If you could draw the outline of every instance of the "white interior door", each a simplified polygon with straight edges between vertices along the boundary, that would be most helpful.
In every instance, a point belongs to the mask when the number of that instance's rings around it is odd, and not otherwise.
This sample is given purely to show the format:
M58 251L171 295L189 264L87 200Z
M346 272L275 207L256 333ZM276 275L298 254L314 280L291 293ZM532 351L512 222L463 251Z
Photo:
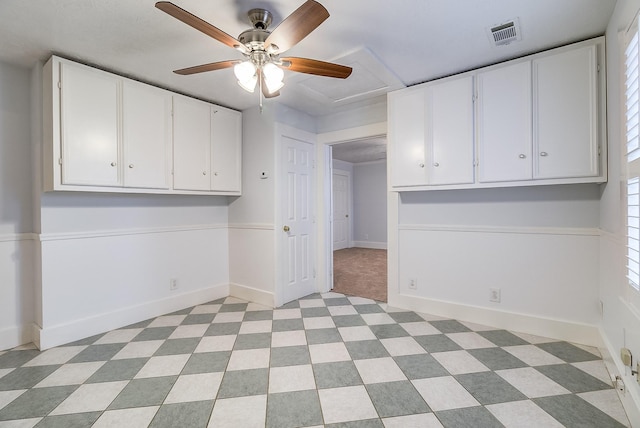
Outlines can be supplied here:
M349 175L344 172L335 171L333 174L333 223L333 249L336 250L347 248L349 245L349 236L350 232L349 223Z
M283 156L282 169L284 173L282 199L283 204L282 211L283 222L282 231L284 241L284 275L283 304L315 292L315 271L314 267L315 255L315 229L314 220L315 216L314 191L314 153L315 147L312 143L283 136Z

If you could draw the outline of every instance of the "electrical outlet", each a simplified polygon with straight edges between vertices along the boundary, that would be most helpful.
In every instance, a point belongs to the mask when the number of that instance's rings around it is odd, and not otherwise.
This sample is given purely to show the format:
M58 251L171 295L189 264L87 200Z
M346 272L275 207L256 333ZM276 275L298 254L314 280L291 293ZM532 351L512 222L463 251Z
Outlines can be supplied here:
M621 348L620 355L621 353L621 359L624 366L632 367L632 356L631 351L627 348Z
M170 289L171 291L176 290L179 288L178 280L174 278L170 279Z
M626 390L625 384L624 383L622 379L618 374L615 378L615 388L623 394L625 394Z
M417 279L415 279L411 278L413 279L409 279L408 286L408 288L412 290L416 290L417 288Z
M501 299L501 289L499 288L490 288L489 291L490 292L489 299L490 302L500 303Z

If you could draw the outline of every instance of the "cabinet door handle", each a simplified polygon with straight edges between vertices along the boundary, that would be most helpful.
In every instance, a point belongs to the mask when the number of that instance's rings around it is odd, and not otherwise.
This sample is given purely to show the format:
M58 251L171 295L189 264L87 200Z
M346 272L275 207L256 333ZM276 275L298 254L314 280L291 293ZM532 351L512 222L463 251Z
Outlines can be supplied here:
M526 157L526 155L524 154L520 154L519 157L521 159L525 159Z
M129 168L134 168L134 165L133 164L129 164Z
M206 176L207 172L206 174L206 170L205 172L204 170L202 174L205 176Z
M111 165L113 167L115 167L117 165L116 162L111 162L110 166Z
M419 163L419 167L422 168L424 168L425 164L423 163Z
M439 167L441 165L437 162L436 162L432 165L435 167Z
M214 172L214 176L218 176L218 172Z
M548 153L543 151L544 152L540 152L540 156L544 156L542 157L548 156Z

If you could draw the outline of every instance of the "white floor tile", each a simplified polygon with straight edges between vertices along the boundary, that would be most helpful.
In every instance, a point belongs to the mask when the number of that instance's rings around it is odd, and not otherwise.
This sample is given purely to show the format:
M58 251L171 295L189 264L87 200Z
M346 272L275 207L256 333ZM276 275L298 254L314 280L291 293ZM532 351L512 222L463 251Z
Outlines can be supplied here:
M290 309L278 309L274 310L273 315L273 320L295 319L302 318L301 311L299 308L292 308Z
M105 364L105 361L101 361L97 362L88 362L67 364L62 366L40 382L34 387L44 387L70 385L82 384L101 367Z
M558 340L535 335L528 334L526 333L514 332L512 331L513 334L532 344L539 344L544 343L557 342Z
M443 428L443 426L433 413L427 413L421 414L386 418L382 419L385 428Z
M211 336L203 337L200 341L194 352L195 353L213 352L222 351L228 351L232 350L237 336L235 335L225 335L221 336Z
M377 358L371 359L355 360L354 363L362 379L363 383L368 384L406 380L407 378L392 358L388 357L383 358Z
M386 312L389 313L402 312L406 312L406 309L397 308L397 307L390 306L386 303L379 303L380 307Z
M125 409L113 410L105 411L92 426L92 428L118 428L122 427L133 428L145 428L149 426L160 406L152 406L150 407L144 407Z
M216 373L208 373L185 375L181 375L176 381L165 400L165 403L176 403L211 400L215 399L222 380L223 374L221 371Z
M477 332L480 331L487 331L496 330L496 328L494 327L474 323L466 321L459 321L459 322L473 331Z
M5 369L0 369L0 379L14 370L16 370L13 368L9 368Z
M143 329L141 328L137 328L135 329L127 329L117 330L111 331L107 333L95 342L95 344L101 344L124 343L129 342L139 334Z
M241 299L231 296L229 296L225 298L224 303L225 304L248 303L246 300Z
M343 342L309 345L309 350L312 363L315 364L329 362L347 361L351 360L350 356Z
M350 305L346 306L329 306L328 309L330 313L332 316L353 315L357 315L358 313L354 307Z
M7 421L0 421L0 428L32 428L44 418L32 418L30 419L11 420Z
M151 357L137 374L136 373L135 379L165 376L179 375L190 356L190 354L184 354L180 355L172 355Z
M177 326L181 324L187 316L185 315L167 315L158 317L151 322L148 327L158 327Z
M318 392L325 424L339 423L364 419L369 419L379 417L364 386L353 386L351 387L336 388L319 390Z
M276 332L272 333L272 337L271 346L274 347L299 346L307 344L306 335L304 330L295 330L297 331L292 331Z
M416 336L431 335L440 334L442 333L430 324L430 323L426 322L421 322L403 323L399 324L404 330L412 336Z
M447 334L448 337L464 349L476 349L496 347L496 345L475 332L462 332L460 333L455 333Z
M561 428L564 426L530 400L519 401L487 405L486 408L507 428L538 428L542 427L549 428Z
M82 385L49 414L53 415L57 415L88 412L101 411L105 410L126 385L129 381L120 381L116 382L112 382L89 384Z
M335 324L333 320L330 316L325 317L318 317L304 318L303 320L304 328L307 330L329 328L335 328Z
M217 313L212 323L223 323L242 322L245 314L244 312L223 312L221 313Z
M265 428L266 415L267 395L253 396L216 400L210 419L208 428L236 428L240 427L247 428Z
M440 364L452 374L455 375L480 372L489 371L487 367L466 351L461 350L459 351L454 351L435 353L431 354Z
M371 314L363 314L361 315L367 325L378 325L389 324L393 324L396 322L386 313L373 313Z
M322 307L326 306L323 299L304 299L299 301L299 304L300 308L305 308Z
M87 347L88 346L70 346L66 347L62 347L49 349L43 352L22 366L25 367L49 365L64 364L66 363Z
M39 349L32 343L28 343L16 347L11 350L15 350L13 351L21 350L28 350ZM7 351L3 351L3 353L5 352ZM1 356L1 352L0 354Z
M233 351L230 358L227 368L227 371L252 369L269 367L270 352L270 348L265 348L261 349L239 350Z
M26 389L22 389L20 390L0 391L0 409L4 408L4 407L17 398L25 392L26 392Z
M267 306L251 302L249 302L246 309L247 312L258 311L272 310L274 308Z
M206 314L217 313L219 310L221 306L220 304L212 304L210 305L201 305L194 307L194 309L189 313L192 314Z
M439 377L424 379L413 380L412 382L425 401L433 411L439 411L466 407L479 406L480 404L470 393L451 376Z
M316 389L316 386L313 371L311 365L299 365L297 366L279 367L271 368L269 376L269 393L274 393L298 391Z
M354 296L347 296L348 299L352 305L360 305L373 304L377 303L374 300L366 298Z
M380 341L387 350L391 356L398 356L409 355L424 354L428 352L412 337L399 337L397 338L381 339Z
M195 338L202 337L211 324L194 324L190 325L186 325L178 326L172 333L169 337L169 339L190 338Z
M565 394L569 394L569 391L533 368L522 368L496 371L496 373L528 397L533 398Z
M321 293L321 295L323 299L340 298L344 298L345 296L344 294L330 291L329 292Z
M616 420L627 427L629 427L630 423L617 393L613 388L609 390L603 390L577 394L580 397Z
M266 333L270 333L272 330L272 320L261 320L259 321L246 321L242 322L239 334L245 334Z
M595 360L593 361L589 361L576 363L572 363L573 366L585 372L607 384L613 387L612 379L610 374L606 367L605 363L601 360Z
M504 347L503 349L530 366L536 366L558 364L563 364L566 362L534 345L518 345L516 346L512 346Z
M138 358L149 357L153 355L164 342L163 340L154 340L150 341L133 342L129 343L122 349L112 358L113 360L122 359Z
M422 313L417 313L418 315L426 321L433 321L446 320L449 318L434 315L430 314Z
M368 326L355 326L351 327L342 327L338 328L340 334L344 342L356 341L367 340L376 340L376 337Z

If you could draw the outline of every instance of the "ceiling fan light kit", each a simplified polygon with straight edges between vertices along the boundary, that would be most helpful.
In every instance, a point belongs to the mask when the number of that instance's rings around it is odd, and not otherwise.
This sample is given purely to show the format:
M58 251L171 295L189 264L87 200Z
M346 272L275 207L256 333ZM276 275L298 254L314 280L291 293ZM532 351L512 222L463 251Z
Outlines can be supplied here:
M284 84L284 69L308 74L345 79L352 73L351 67L307 58L280 58L279 55L292 47L303 39L329 17L328 11L319 3L314 0L308 0L278 25L273 31L267 30L272 21L272 13L264 9L251 9L247 14L253 27L245 31L236 39L214 26L168 1L157 2L155 6L173 17L221 42L239 51L245 56L245 60L228 60L196 66L173 71L178 74L187 75L233 67L238 84L247 91L253 93L258 83L260 87L260 104L262 108L262 96L269 98L278 96Z

